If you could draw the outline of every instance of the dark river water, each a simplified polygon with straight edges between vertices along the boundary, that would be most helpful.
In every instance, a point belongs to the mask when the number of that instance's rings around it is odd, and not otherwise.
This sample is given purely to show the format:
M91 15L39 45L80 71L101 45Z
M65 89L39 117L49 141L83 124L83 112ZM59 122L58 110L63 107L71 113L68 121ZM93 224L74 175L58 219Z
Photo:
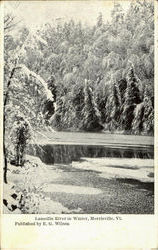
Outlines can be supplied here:
M109 146L79 145L58 145L46 144L48 145L35 146L36 150L34 151L30 149L29 154L39 157L40 159L50 171L49 170L50 176L52 171L52 177L55 172L60 173L59 178L51 180L51 176L49 178L48 188L45 191L45 195L51 198L53 201L58 202L68 209L71 213L75 213L96 214L119 214L152 214L154 211L154 174L153 165L154 151L153 146L139 147Z
M68 164L73 162L71 161L80 161L82 157L83 158L101 158L105 157L112 158L128 158L149 159L153 159L154 155L154 151L152 146L144 147L131 148L127 147L110 147L104 146L82 145L57 145L47 144L49 145L36 146L36 151L35 155L37 155L44 163L49 164L61 164L59 163Z

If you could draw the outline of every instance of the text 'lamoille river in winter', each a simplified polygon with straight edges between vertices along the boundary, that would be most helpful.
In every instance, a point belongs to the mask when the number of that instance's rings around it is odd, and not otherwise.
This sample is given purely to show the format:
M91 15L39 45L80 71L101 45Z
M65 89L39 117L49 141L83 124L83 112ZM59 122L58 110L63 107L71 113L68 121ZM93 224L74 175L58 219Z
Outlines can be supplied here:
M42 191L46 197L47 197L61 205L65 208L64 213L83 213L94 214L103 213L112 214L116 213L125 214L152 214L154 211L154 163L153 159L154 155L153 145L130 147L123 145L103 146L105 145L80 145L54 144L44 144L40 146L36 146L36 152L34 152L34 156L39 157L41 161L44 165L48 172L49 178L45 178L45 182ZM42 176L38 176L35 178L42 178Z

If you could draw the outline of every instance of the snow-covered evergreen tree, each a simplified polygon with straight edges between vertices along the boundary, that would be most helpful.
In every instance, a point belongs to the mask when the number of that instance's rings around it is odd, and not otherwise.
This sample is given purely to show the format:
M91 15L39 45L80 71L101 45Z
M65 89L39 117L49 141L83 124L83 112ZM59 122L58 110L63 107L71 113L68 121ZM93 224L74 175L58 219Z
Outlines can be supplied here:
M154 130L154 108L152 104L152 101L150 97L151 96L149 86L146 86L144 96L143 103L144 101L144 115L142 121L143 119L143 130L145 134L152 134L153 136Z
M63 126L62 122L62 118L63 112L62 113L63 107L63 98L61 97L57 97L56 102L56 110L54 114L50 119L50 124L51 122L52 127L58 130L61 130L62 128L62 124Z
M110 131L115 130L118 128L119 128L120 117L121 101L121 95L119 89L119 88L116 82L115 82L111 84L110 90L110 94L107 100L106 107L106 117L107 115L106 122L106 129L107 127Z
M16 115L10 135L11 140L13 147L13 158L11 159L11 163L17 166L22 166L24 163L24 156L26 149L26 147L28 143L31 138L31 130L30 123L25 119L27 118L20 116L22 115Z
M82 124L82 128L87 131L98 131L102 129L103 127L101 124L101 120L100 113L94 99L93 92L90 86L89 87L89 83L86 79L85 81L84 92L84 107L82 111L82 120L83 118Z
M142 101L141 103L136 105L134 112L134 118L132 122L132 130L134 134L140 134L142 132L143 128L143 122L144 108L144 104Z
M138 82L135 75L133 67L130 67L129 71L128 72L126 80L127 80L127 86L125 94L125 98L123 110L122 116L122 120L123 126L126 131L131 131L132 127L132 122L134 118L134 111L136 107L136 105L140 103L141 102L140 98L140 94L139 92L138 85L137 87Z

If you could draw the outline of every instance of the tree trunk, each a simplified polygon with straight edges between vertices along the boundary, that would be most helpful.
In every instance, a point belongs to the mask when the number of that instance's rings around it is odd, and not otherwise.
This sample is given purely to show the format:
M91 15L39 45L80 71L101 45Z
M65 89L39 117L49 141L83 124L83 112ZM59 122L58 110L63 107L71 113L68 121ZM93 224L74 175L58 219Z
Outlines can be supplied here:
M7 157L5 145L5 138L6 126L5 128L6 124L6 113L5 115L6 110L6 106L8 101L9 91L9 87L11 83L11 81L15 72L16 68L17 59L15 62L15 67L12 69L9 80L8 80L6 93L4 101L3 116L3 147L4 163L4 183L7 183Z

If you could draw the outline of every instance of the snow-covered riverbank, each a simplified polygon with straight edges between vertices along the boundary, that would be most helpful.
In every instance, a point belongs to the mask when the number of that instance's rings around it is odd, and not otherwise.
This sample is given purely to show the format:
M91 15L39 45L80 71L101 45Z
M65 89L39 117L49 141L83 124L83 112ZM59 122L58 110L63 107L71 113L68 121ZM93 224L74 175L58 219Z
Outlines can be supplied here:
M4 184L4 196L9 195L10 209L5 208L4 212L9 213L90 213L153 213L154 204L153 187L154 176L153 159L143 159L101 158L83 158L79 161L73 161L68 164L52 164L46 165L37 157L27 155L28 163L26 163L24 168L14 166L10 165L8 173L8 178L9 186ZM20 196L17 200L11 195L18 193L26 196L24 199L24 206L18 207ZM13 212L12 210L11 204L17 207Z

